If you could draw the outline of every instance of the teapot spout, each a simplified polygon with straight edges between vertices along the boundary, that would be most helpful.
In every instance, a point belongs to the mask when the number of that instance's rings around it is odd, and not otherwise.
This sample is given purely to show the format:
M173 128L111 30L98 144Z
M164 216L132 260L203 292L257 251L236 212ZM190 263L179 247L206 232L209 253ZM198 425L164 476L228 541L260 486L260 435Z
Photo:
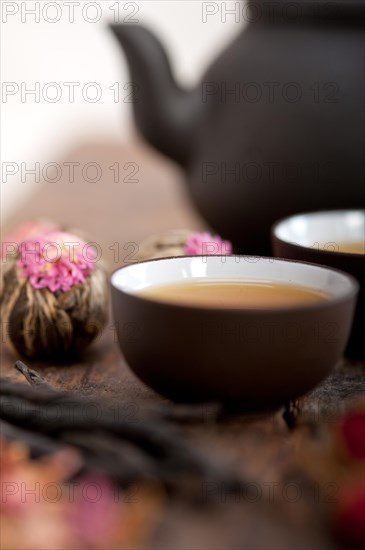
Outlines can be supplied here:
M202 105L199 90L185 91L178 86L173 76L170 63L163 47L157 38L147 29L138 25L111 25L111 29L122 47L129 63L131 79L134 86L133 105L137 127L145 138L157 149L184 166L188 165L194 146L194 138L202 109Z

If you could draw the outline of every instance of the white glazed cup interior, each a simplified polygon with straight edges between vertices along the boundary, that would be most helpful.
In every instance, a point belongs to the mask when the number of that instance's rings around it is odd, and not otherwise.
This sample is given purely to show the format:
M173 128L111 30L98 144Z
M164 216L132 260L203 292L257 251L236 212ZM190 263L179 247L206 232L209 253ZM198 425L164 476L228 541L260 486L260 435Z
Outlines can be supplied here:
M284 242L290 243L309 248L316 248L331 251L338 251L341 242L349 241L359 243L364 243L365 239L365 210L336 210L301 214L290 217L283 220L276 225L273 230L274 236Z
M213 281L226 280L252 282L273 282L303 286L329 293L329 299L342 299L355 292L357 288L356 281L344 273L332 269L310 264L269 258L240 256L195 256L193 257L179 257L155 260L138 263L124 267L114 272L111 278L111 284L116 288L129 294L133 294L147 287L208 279Z

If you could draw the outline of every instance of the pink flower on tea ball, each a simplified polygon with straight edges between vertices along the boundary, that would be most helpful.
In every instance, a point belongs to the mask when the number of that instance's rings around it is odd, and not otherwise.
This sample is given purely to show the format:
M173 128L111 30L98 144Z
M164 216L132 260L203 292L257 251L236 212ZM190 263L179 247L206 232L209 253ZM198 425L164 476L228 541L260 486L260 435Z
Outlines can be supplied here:
M20 255L17 261L17 266L21 271L21 275L28 279L34 289L48 288L52 292L62 291L67 292L76 284L84 283L86 279L94 268L97 254L95 249L77 236L62 232L51 232L26 239L19 246Z
M6 234L6 239L15 241L16 242L20 242L27 238L30 238L31 236L35 236L41 233L45 233L55 232L60 230L60 226L52 221L45 219L36 219L34 220L30 220L21 224L13 231L7 235Z
M185 244L184 251L185 255L228 255L232 253L232 245L230 241L224 240L219 235L213 235L208 232L193 233L187 240Z
M34 220L30 220L21 224L14 230L6 235L2 241L1 252L0 258L12 257L17 252L17 245L26 239L43 233L45 234L62 230L59 225L47 219L36 219Z

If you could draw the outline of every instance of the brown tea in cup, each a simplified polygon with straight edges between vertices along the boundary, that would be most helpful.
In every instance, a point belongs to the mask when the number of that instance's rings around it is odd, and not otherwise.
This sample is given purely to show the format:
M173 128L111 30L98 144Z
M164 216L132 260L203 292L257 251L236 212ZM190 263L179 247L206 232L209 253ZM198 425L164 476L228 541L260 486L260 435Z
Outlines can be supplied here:
M344 242L340 242L338 248L338 252L356 254L365 254L365 240L364 242L354 241L342 241Z
M231 309L244 308L260 308L258 309L288 307L309 304L329 299L329 294L323 291L303 286L275 282L225 281L205 281L190 282L151 286L138 291L139 296L167 303L191 306Z

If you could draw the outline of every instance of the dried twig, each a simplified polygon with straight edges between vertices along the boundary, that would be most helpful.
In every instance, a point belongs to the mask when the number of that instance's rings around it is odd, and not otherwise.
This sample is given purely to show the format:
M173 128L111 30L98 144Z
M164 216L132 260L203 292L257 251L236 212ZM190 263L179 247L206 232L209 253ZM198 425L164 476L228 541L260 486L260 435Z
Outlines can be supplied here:
M19 360L15 362L15 367L20 373L24 375L27 381L33 386L39 388L43 388L49 390L54 390L54 388L50 385L48 383L40 374L35 371L31 369L21 361Z

